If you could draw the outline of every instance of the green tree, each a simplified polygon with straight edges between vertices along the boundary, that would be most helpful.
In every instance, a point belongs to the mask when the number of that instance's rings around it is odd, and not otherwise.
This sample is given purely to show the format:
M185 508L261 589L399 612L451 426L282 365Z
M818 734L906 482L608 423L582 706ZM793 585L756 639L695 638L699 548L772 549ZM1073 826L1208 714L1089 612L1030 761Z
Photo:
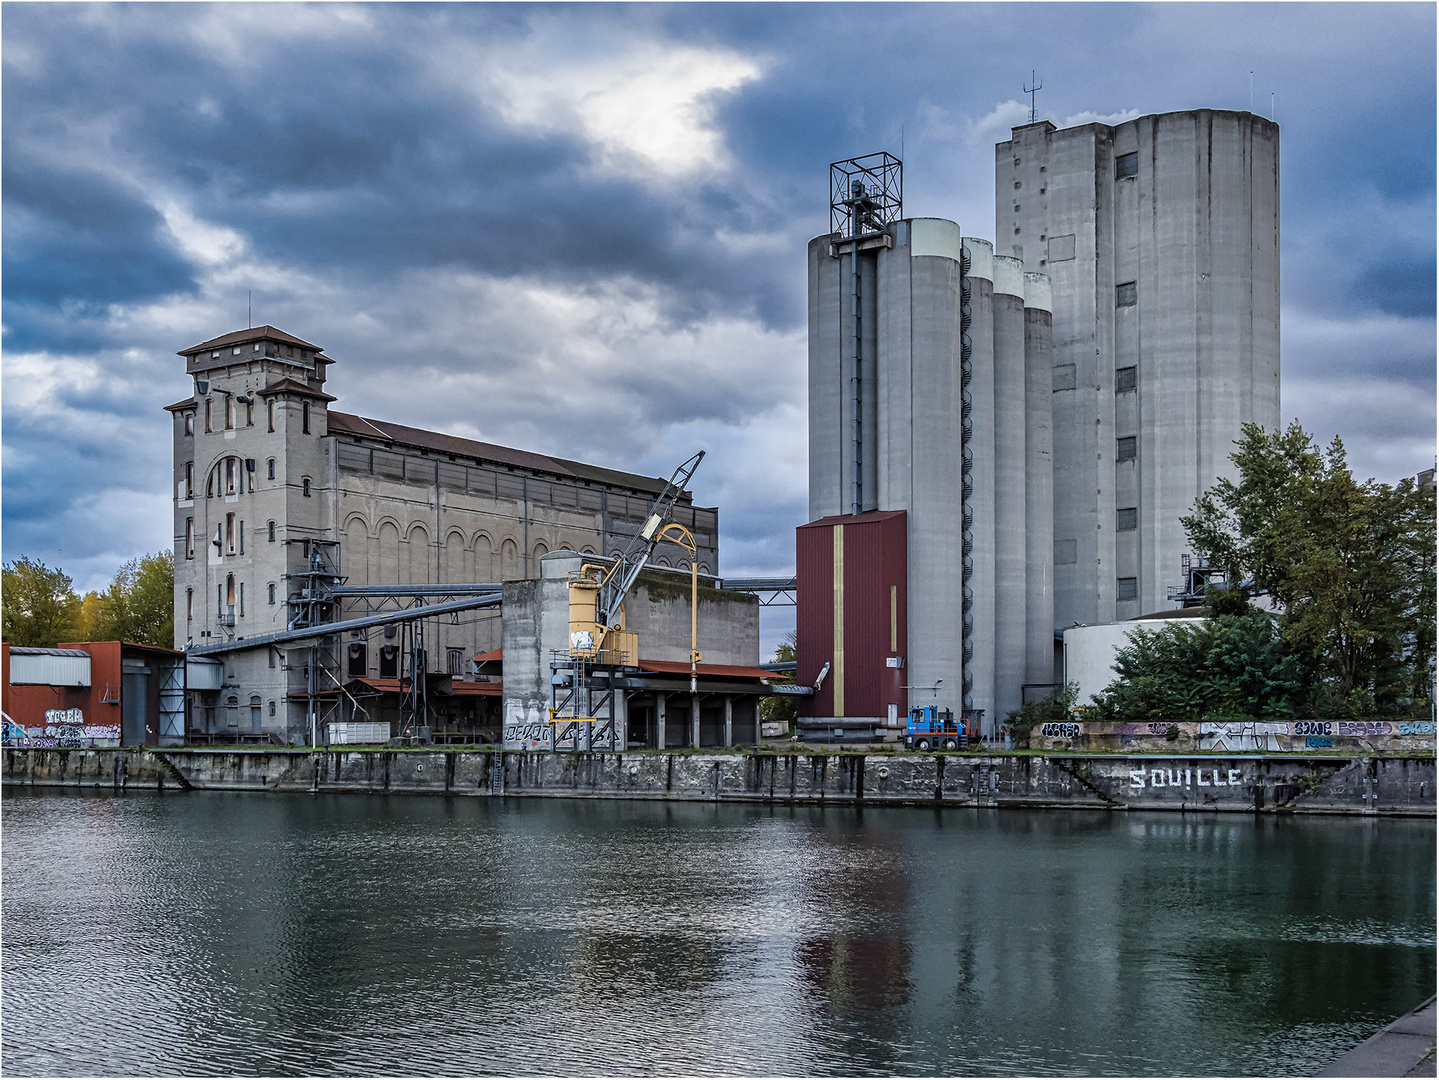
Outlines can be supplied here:
M127 562L119 568L101 602L102 614L98 624L101 637L106 640L122 640L168 648L174 646L174 586L173 557L169 551L162 550Z
M1117 652L1114 668L1119 677L1095 698L1102 717L1121 722L1200 720L1210 717L1283 717L1297 714L1307 699L1307 671L1302 659L1284 644L1275 617L1245 604L1241 612L1231 610L1203 619L1172 621L1157 630L1138 629L1129 635L1129 644Z
M1359 715L1418 708L1431 694L1435 649L1435 493L1407 479L1395 486L1353 479L1339 438L1321 451L1297 423L1281 433L1248 424L1232 458L1239 469L1238 483L1223 479L1197 501L1192 514L1182 520L1192 544L1235 582L1248 582L1284 607L1281 628L1284 644L1305 663L1317 681L1311 708Z
M792 694L766 696L759 701L760 721L781 723L792 729L797 715L796 708L797 700ZM797 634L792 630L782 640L775 650L773 663L794 663L797 656Z
M53 648L61 642L74 640L79 626L80 601L74 592L71 578L58 569L51 569L41 562L23 556L0 569L0 620L3 624L3 639L13 645Z
M1011 730L1017 747L1028 747L1032 729L1045 723L1069 721L1073 719L1071 711L1078 697L1079 683L1070 682L1040 700L1025 703L1018 709L1007 714L1006 723Z

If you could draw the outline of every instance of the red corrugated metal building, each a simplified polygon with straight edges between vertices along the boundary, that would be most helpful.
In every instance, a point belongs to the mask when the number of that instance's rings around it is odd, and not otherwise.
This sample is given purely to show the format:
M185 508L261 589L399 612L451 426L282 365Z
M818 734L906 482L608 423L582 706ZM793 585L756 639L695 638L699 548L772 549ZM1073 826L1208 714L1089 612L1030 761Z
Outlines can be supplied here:
M826 662L831 668L814 697L798 699L801 717L871 718L903 724L908 709L904 661L907 651L907 521L905 511L881 511L824 518L797 528L797 683L813 686Z

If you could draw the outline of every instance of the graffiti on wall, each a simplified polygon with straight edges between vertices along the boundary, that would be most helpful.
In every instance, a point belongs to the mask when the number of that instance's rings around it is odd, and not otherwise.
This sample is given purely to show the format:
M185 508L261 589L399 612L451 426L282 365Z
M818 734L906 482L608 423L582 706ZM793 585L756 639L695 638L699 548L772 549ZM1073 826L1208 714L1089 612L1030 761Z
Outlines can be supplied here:
M546 751L552 749L553 729L536 704L527 708L519 702L506 702L503 732L503 746L505 750Z
M121 739L120 725L86 724L82 708L47 710L44 714L44 724L25 726L7 718L4 728L4 745L18 748L59 749L109 745L118 746Z
M1240 787L1244 785L1242 770L1236 769L1200 768L1154 768L1149 770L1139 769L1130 771L1131 787L1135 790L1166 788L1213 788Z
M1399 736L1415 735L1436 734L1436 721L1399 721L1397 725Z
M1198 733L1201 738L1207 737L1214 740L1204 748L1229 752L1246 751L1280 751L1285 749L1278 737L1289 735L1289 724L1280 722L1237 722L1217 723L1201 722L1198 726Z
M1078 723L1043 723L1040 733L1042 737L1071 739L1080 737L1082 726Z

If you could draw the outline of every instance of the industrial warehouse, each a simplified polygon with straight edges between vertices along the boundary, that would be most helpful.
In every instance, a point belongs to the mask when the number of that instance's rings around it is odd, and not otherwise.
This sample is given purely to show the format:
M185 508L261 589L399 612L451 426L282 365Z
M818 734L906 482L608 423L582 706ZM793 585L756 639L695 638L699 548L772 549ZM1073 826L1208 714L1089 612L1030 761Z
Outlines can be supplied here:
M799 734L813 741L894 741L913 707L964 719L965 731L995 739L1007 714L1063 684L1063 629L1125 621L1179 606L1197 595L1179 517L1221 475L1244 422L1279 425L1278 128L1252 113L1199 110L1059 130L1046 121L1019 127L996 150L995 241L966 236L957 222L906 212L901 161L884 152L831 165L829 231L808 244L809 521L798 527L793 575L736 581L721 574L718 508L696 506L687 485L704 454L654 478L339 412L326 386L333 359L318 345L272 325L230 332L180 350L194 393L167 407L174 426L175 646L186 651L184 713L152 728L147 742L237 744L501 743L508 749L614 750L760 743L760 700L778 693L798 698ZM763 666L758 650L761 602L796 603L797 664Z

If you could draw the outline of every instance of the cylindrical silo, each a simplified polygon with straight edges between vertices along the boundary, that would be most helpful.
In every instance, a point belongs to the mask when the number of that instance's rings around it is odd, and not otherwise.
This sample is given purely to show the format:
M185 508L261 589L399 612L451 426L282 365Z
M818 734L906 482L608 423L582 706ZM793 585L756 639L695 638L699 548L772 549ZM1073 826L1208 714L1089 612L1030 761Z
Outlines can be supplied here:
M1038 686L1054 682L1053 499L1053 410L1052 287L1048 274L1025 273L1025 321L1026 418L1025 422L1026 646L1025 683Z
M995 648L995 565L994 322L995 302L993 245L990 241L968 237L963 240L968 266L966 286L968 323L968 385L970 433L968 444L970 567L969 581L971 628L969 653L965 673L974 707L984 710L985 731L991 730L995 712L994 696ZM950 482L958 490L962 488L963 478L955 475Z
M1026 386L1024 295L1024 268L1020 258L995 256L994 298L995 640L995 722L1002 723L1006 715L1020 706L1026 663L1026 461L1025 408Z
M889 485L887 510L908 507L908 703L960 710L962 706L962 652L961 441L961 236L958 224L944 219L920 218L907 221L907 241L881 254L882 279L889 263L903 261L892 273L908 275L908 296L895 295L889 314L880 316L881 365L897 374L907 368L908 379L882 380L881 399L891 420L883 440L892 470L902 465L909 475L909 491L899 492Z

